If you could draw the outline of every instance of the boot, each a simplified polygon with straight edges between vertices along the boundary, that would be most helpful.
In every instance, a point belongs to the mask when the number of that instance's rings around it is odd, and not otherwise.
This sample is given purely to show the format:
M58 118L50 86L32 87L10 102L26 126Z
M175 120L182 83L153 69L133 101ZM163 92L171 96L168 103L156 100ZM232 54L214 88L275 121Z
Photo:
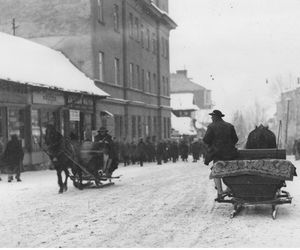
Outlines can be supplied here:
M12 182L13 180L13 176L8 176L8 182Z

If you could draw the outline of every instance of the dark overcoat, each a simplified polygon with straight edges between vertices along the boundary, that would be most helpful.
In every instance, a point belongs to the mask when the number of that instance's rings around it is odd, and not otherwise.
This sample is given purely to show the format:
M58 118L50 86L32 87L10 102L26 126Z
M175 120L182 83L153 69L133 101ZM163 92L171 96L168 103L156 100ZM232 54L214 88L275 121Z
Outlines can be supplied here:
M208 149L205 158L205 164L209 164L210 161L229 160L233 159L237 157L237 150L234 145L238 142L238 138L235 129L233 125L227 122L222 119L215 121L208 126L205 136L204 135L203 141L208 145Z

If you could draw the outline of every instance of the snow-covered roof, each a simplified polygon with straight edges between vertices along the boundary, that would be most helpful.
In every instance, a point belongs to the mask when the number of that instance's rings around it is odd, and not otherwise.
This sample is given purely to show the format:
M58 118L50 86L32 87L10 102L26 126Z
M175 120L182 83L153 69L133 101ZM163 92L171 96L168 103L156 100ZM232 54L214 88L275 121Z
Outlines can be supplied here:
M94 81L89 78L77 68L60 52L47 47L25 39L0 32L0 79L12 81L30 85L56 89L64 91L84 93L93 95L104 96L110 96L105 92L103 91L95 85Z
M197 133L195 129L192 124L192 119L189 117L178 117L171 113L171 123L172 129L176 130L181 135L196 135Z
M175 93L170 95L171 99L171 106L173 110L199 110L199 107L195 105L194 104L194 94L192 93Z

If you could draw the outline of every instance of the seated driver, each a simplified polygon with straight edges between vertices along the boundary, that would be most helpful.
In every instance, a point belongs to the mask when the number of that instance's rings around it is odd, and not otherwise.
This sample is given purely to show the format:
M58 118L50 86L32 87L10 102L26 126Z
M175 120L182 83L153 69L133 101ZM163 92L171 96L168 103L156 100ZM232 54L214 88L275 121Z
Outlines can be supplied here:
M205 164L208 165L211 161L216 162L222 160L234 160L237 156L237 150L235 146L238 141L238 138L234 127L231 123L226 122L221 118L225 116L220 110L215 110L208 115L211 115L212 123L208 127L205 135L203 141L207 144L208 148L207 152L205 156ZM221 178L214 178L215 185L217 190L218 196L216 200L220 200L223 198L224 194L222 186Z

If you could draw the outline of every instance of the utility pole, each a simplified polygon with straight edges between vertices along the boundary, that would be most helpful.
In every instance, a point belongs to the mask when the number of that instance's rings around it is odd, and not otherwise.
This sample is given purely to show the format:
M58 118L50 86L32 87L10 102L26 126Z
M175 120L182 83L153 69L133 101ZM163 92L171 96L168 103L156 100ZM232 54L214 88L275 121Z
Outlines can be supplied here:
M16 26L15 19L14 17L12 21L12 28L14 37L16 34L16 29L20 26Z

